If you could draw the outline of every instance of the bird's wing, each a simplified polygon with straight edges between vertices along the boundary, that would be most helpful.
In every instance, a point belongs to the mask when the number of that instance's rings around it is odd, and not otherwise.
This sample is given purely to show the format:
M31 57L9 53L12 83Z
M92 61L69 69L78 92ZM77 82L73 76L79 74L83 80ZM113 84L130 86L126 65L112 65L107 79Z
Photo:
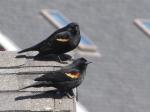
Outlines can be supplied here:
M28 51L37 50L43 52L45 52L53 49L53 46L57 46L58 44L59 42L59 44L64 43L68 43L70 39L71 35L70 37L71 34L67 31L62 30L64 29L59 29L59 30L55 32L46 39L35 45L31 47L18 52L19 53L20 53Z
M65 43L69 42L70 38L70 33L68 31L64 31L64 32L59 33L55 35L55 41L59 43Z
M66 75L64 76L70 79L76 79L80 77L80 75L81 75L79 70L75 69L70 69L66 71L65 72L64 74Z
M55 33L55 36L54 34L49 37L47 37L49 38L45 40L39 44L40 46L40 51L45 52L53 49L54 46L58 46L58 42L59 44L64 43L68 43L70 39L70 33L68 31L64 31L64 32Z
M48 73L42 76L35 79L35 81L48 81L57 82L68 81L76 79L80 77L80 73L79 70L73 69L68 69L70 70L65 70L53 71L55 72Z

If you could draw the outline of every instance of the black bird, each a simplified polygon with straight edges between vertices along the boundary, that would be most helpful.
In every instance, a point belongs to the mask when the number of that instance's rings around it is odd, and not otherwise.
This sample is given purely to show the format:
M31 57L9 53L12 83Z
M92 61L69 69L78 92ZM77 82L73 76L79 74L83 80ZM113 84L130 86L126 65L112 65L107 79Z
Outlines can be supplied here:
M77 47L79 43L81 38L80 33L79 25L76 23L73 22L71 23L66 26L62 28L57 30L46 39L32 47L28 48L18 52L19 53L21 53L29 51L39 51L39 52L38 56L42 56L50 54L54 54L58 56L58 57L60 61L60 55L65 53L71 51Z
M54 87L58 89L58 91L65 93L68 96L74 96L74 94L72 90L74 88L79 86L82 82L84 78L86 70L88 64L92 62L87 61L85 58L79 58L75 60L74 59L73 63L67 66L62 68L62 69L56 71L52 71L43 75L43 76L37 78L33 81L38 81L33 84L25 87L24 87L20 89L18 90L20 90L32 87Z

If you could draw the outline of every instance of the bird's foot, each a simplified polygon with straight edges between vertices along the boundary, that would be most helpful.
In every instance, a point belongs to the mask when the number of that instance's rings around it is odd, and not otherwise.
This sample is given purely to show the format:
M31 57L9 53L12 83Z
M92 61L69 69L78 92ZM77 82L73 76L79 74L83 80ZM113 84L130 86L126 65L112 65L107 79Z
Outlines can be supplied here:
M69 64L66 62L61 60L60 56L58 56L59 63L64 64Z
M66 96L71 99L75 98L75 94L74 94L73 90L70 90L66 92Z
M68 90L70 91L57 91L55 94L58 96L66 97L65 96L71 99L75 98L75 95L72 90Z
M73 96L67 93L66 92L66 96L71 99L75 98L74 94Z
M68 64L68 62L61 61L61 63L59 60L59 63L64 64Z

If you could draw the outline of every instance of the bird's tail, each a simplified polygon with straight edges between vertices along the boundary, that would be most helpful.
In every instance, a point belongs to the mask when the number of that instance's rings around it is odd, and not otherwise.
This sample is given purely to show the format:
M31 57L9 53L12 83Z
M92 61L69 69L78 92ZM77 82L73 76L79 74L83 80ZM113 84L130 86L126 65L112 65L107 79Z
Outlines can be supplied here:
M21 53L29 51L34 51L36 49L33 47L29 47L31 48L27 48L18 52L19 53Z
M36 82L31 85L18 89L21 90L26 89L32 87L38 88L41 87L50 87L52 84L52 82L42 81L40 82Z

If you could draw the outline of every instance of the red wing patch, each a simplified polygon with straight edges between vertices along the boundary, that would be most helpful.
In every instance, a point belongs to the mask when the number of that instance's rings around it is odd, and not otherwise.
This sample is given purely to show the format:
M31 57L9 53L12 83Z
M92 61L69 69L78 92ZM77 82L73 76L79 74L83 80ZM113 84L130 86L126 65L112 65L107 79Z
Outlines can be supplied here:
M73 79L79 78L80 74L79 72L73 72L71 73L65 73L65 75Z

